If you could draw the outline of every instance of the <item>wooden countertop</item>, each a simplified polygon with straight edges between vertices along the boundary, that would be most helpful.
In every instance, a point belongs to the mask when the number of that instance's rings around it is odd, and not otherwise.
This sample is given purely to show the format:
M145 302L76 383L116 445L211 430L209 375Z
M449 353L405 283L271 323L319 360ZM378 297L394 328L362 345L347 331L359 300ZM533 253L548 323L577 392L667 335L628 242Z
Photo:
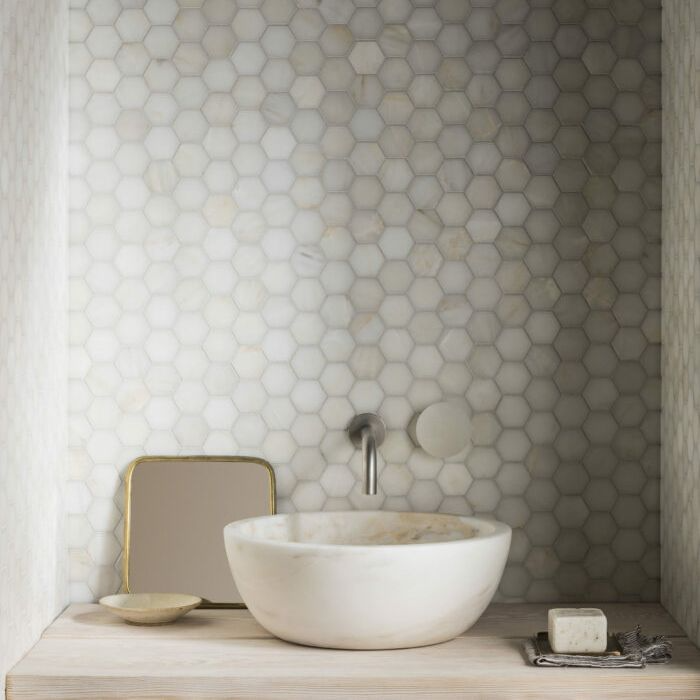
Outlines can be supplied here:
M600 605L608 616L611 631L628 630L640 621L646 634L665 634L673 637L673 660L669 665L650 666L645 669L537 669L526 664L521 651L523 638L546 627L547 604L493 604L471 630L453 641L430 647L391 651L338 651L297 646L278 640L261 628L246 610L195 610L174 625L147 628L127 625L96 605L72 605L51 625L31 651L14 668L7 677L7 699L80 698L229 698L246 699L283 698L287 700L314 698L610 698L700 698L700 652L659 604L620 604Z

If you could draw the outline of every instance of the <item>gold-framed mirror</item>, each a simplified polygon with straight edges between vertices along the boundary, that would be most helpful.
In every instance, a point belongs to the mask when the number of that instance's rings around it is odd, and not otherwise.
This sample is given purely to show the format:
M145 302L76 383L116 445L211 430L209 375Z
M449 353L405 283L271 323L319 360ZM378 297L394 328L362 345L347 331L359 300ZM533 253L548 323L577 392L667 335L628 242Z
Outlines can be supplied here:
M130 593L163 592L191 593L202 598L204 607L245 607L233 581L224 548L223 529L229 522L255 516L274 514L276 510L274 470L269 463L259 458L243 456L143 456L129 464L125 479L124 548L122 567L123 590Z

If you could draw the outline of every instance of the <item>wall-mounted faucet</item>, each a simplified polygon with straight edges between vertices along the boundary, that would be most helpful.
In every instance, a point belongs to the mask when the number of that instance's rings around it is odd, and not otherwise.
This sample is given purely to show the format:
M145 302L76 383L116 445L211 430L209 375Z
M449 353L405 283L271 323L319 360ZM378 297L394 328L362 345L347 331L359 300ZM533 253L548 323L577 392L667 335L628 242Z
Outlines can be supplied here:
M348 427L349 436L354 445L362 448L364 483L364 495L376 495L378 471L377 460L377 447L382 444L385 438L386 430L385 425L381 418L375 414L369 413L365 413L355 416Z

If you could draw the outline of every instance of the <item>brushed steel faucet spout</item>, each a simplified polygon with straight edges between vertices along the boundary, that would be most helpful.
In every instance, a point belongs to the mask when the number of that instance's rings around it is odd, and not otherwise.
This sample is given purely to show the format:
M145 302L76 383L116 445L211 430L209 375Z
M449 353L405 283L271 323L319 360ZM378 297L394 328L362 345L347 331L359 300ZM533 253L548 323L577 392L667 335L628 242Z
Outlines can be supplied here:
M377 491L377 464L376 443L372 431L369 427L362 428L362 447L364 471L364 493L367 495L376 495Z
M384 441L386 429L382 420L375 414L366 413L356 416L351 422L348 428L350 438L354 445L362 448L364 487L364 495L377 495L378 469L377 447Z

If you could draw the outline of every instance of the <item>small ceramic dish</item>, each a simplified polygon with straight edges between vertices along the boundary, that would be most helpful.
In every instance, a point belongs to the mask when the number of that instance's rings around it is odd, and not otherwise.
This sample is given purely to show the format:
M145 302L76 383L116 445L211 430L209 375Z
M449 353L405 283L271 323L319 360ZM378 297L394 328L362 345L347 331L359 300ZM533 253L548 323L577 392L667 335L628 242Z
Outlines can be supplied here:
M169 623L174 621L201 604L202 599L194 595L171 593L126 593L106 596L99 600L100 604L129 623L143 625L156 625Z

